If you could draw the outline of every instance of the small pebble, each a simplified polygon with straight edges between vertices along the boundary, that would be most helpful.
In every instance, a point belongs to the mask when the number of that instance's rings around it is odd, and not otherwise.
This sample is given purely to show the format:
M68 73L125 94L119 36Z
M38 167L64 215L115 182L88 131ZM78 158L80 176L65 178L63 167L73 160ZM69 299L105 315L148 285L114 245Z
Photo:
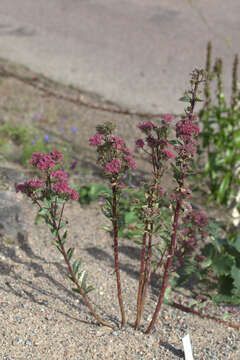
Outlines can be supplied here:
M26 340L25 343L25 345L32 346L32 342L30 340Z
M17 337L12 341L12 345L15 346L21 343L22 342L22 338L19 336Z

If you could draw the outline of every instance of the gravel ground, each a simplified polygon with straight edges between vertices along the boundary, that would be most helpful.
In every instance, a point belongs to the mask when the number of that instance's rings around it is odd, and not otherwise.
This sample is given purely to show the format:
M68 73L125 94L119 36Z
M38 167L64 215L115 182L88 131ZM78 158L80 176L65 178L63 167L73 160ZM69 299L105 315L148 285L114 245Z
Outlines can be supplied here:
M157 300L157 288L151 287L140 331L134 331L133 326L135 320L136 308L137 275L139 267L139 251L131 241L123 239L120 243L120 263L123 294L128 319L126 328L121 330L118 326L120 316L116 294L116 287L113 258L112 239L101 227L108 222L101 213L98 203L83 207L76 203L69 204L65 212L70 224L69 233L69 246L76 246L76 254L82 258L89 275L89 283L95 286L96 290L88 295L95 308L102 317L116 325L114 330L97 325L86 307L78 296L71 292L71 285L66 276L66 266L51 241L51 236L45 226L34 226L35 212L30 203L23 199L21 194L15 194L11 185L8 191L21 207L24 219L23 223L26 234L13 243L0 238L0 359L9 360L20 360L31 359L38 360L123 359L127 360L148 359L170 360L183 358L182 338L189 333L191 338L194 360L225 359L240 360L240 337L238 331L210 320L202 319L192 314L187 313L165 304L152 334L146 336L143 331L148 325ZM80 107L60 99L40 96L40 92L13 78L3 78L0 87L0 122L31 123L33 117L40 111L41 118L40 125L49 132L57 129L59 118L66 116L71 123L81 128L81 137L73 145L84 170L88 169L82 176L86 180L91 168L91 175L98 181L96 169L93 165L95 157L87 147L87 140L94 132L94 126L107 120L114 121L118 126L120 135L125 135L129 147L133 146L133 134L138 117L108 113L85 107ZM35 75L20 67L13 67L3 63L18 74L35 77ZM65 94L73 96L74 91L57 85L48 84ZM184 301L190 295L187 289L179 289L176 295ZM221 305L213 310L221 318L228 306ZM137 159L140 169L139 174L144 175L147 170L146 163L140 162L137 154ZM240 324L239 307L235 307L239 312L230 320ZM9 167L13 165L7 160L5 165ZM21 167L14 165L20 171L24 171Z
M96 325L94 320L80 298L70 291L71 285L66 278L66 267L63 260L51 242L51 236L44 226L34 226L35 211L29 202L24 201L19 193L16 198L23 211L26 236L18 240L17 244L11 245L1 242L0 314L1 322L1 338L0 359L26 359L75 359L152 359L184 359L181 339L189 332L195 360L222 359L240 359L240 339L238 331L210 320L202 319L164 304L158 323L151 335L145 335L143 332L150 320L157 298L156 288L151 289L140 331L134 331L133 326L135 320L138 260L137 261L138 249L128 240L122 240L120 244L120 259L122 286L128 321L125 329L119 329L119 312L117 299L112 249L112 238L100 227L107 222L97 203L84 208L76 203L69 204L65 215L71 224L69 246L76 247L76 254L82 258L89 273L89 281L96 289L89 296L96 309L102 317L117 325L115 330ZM220 315L225 310L222 306L214 310ZM235 317L234 322L240 322L239 314Z

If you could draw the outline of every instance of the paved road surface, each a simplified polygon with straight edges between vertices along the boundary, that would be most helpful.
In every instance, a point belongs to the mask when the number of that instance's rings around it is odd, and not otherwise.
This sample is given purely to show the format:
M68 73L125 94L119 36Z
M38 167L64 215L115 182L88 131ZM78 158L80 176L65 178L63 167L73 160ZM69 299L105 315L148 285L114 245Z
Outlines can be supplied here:
M222 56L224 60L227 88L230 88L231 65L234 53L240 54L240 0L90 0L0 0L0 56L25 65L34 70L61 82L76 85L82 89L99 94L106 99L135 110L153 112L180 112L183 106L178 101L188 83L188 76L194 67L203 67L205 62L205 51L207 40L213 40L214 56Z

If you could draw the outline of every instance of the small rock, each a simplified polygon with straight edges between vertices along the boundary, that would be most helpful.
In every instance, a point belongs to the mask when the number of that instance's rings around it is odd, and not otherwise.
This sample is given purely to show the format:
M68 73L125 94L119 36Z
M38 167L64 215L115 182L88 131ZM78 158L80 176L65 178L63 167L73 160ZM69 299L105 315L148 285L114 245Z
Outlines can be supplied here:
M32 346L32 342L30 340L26 340L25 343L25 345Z
M22 338L19 336L17 337L12 341L12 345L15 346L21 343L22 342Z

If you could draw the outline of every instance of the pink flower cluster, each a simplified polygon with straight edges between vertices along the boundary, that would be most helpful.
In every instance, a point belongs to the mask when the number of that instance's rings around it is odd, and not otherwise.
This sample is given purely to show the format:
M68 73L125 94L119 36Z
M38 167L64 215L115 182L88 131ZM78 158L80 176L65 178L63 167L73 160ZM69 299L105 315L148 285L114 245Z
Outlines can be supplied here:
M35 152L30 160L30 163L34 166L38 168L40 170L48 170L56 165L56 162L61 161L63 156L61 152L57 150L53 150L50 154L44 154L36 152Z
M191 157L196 153L196 147L198 143L194 138L193 140L193 136L198 136L199 132L199 128L197 124L194 124L192 121L196 118L193 116L189 116L188 118L180 120L176 125L176 136L179 138L183 140L184 144L179 146L175 146L175 150L177 151L179 156L184 159Z
M163 120L162 121L163 123L168 124L174 120L174 116L170 114L163 114L162 117Z
M147 133L153 129L154 127L153 123L149 121L145 122L143 122L139 124L138 123L138 128L144 132Z
M124 144L125 146L125 143L123 139L121 137L117 136L111 136L110 140L112 141L112 146L118 150L121 150L121 148Z
M115 159L111 159L113 160L109 162L104 166L104 171L108 173L113 173L118 174L120 172L122 165L122 163L120 159L114 158Z
M163 148L162 152L167 158L168 159L175 158L175 154L168 150L164 149Z
M199 132L199 128L197 124L193 124L191 117L186 119L183 119L179 121L178 122L176 125L176 133L177 137L182 139L185 143L190 141L192 136L198 136Z
M30 161L32 165L43 171L47 171L48 177L50 180L51 191L54 191L58 194L63 194L74 200L78 200L78 193L75 189L71 189L67 181L66 180L69 175L63 171L57 170L49 172L48 170L53 167L62 160L63 156L61 152L57 150L53 150L50 154L34 153ZM32 199L37 197L36 189L40 189L43 191L42 195L44 196L45 192L49 190L49 184L45 183L44 179L41 178L36 180L29 180L22 184L18 184L16 187L16 192L21 192L32 198Z
M53 171L51 172L51 176L56 179L62 180L66 180L67 179L69 175L66 173L60 170L56 170L58 171Z
M34 166L38 168L40 170L48 170L49 168L53 168L56 164L55 160L48 154L43 154L35 152L30 160L30 163Z
M65 180L62 181L54 183L53 188L56 192L58 194L70 195L70 199L77 200L78 200L78 193L75 189L71 189L69 186L68 182Z
M205 227L208 223L208 219L207 215L204 211L193 209L195 210L193 210L183 218L183 220L186 224L189 223L194 223L198 225L200 227Z
M102 145L102 141L104 137L102 134L96 133L98 134L96 134L89 139L89 145L92 146L97 146Z
M136 147L139 148L143 148L144 146L144 141L142 139L138 139L136 142Z
M99 133L99 132L89 139L89 145L98 147L99 160L102 166L103 166L103 170L107 173L113 174L115 176L121 172L125 172L128 168L136 169L136 164L132 158L133 154L126 145L124 140L119 136L112 135L110 130L109 134L109 126L104 134L104 135Z
M60 162L61 162L62 158L63 158L63 154L59 151L58 150L54 150L50 152L50 156L54 159L53 160Z
M37 180L29 180L22 184L20 184L16 185L16 192L20 192L25 193L28 197L32 198L36 197L35 196L34 192L38 189L43 187L44 180L43 179L39 179Z
M126 164L128 168L136 169L136 162L131 158L133 157L129 156L125 155L124 158L124 160L128 163Z

